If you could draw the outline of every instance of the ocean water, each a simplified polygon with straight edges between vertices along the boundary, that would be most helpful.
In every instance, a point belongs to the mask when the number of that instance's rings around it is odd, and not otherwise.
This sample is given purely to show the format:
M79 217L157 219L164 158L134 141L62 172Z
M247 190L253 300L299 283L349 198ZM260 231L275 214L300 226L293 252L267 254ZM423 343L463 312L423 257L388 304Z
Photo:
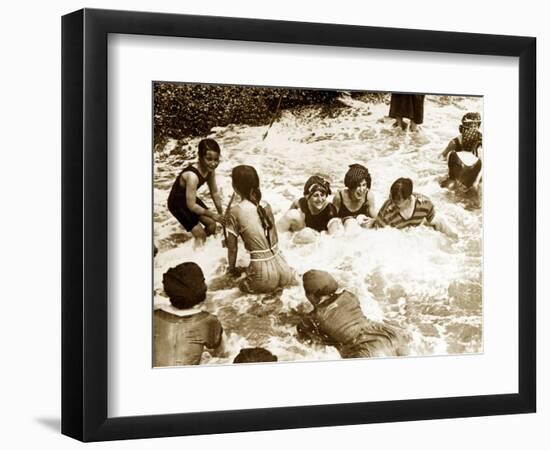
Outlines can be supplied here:
M270 203L277 220L287 210L293 200L301 196L304 182L311 174L320 173L330 178L334 193L343 186L344 174L351 163L362 163L370 169L377 210L387 198L392 182L399 177L411 177L415 191L427 195L435 203L436 211L459 235L457 241L425 226L401 231L388 228L377 230L353 230L338 236L319 235L304 241L299 234L280 233L280 247L289 264L300 274L312 268L327 270L333 274L341 286L359 296L364 313L373 320L389 322L401 328L409 338L409 355L419 356L476 353L482 352L482 211L480 198L468 198L441 188L438 182L447 172L446 161L438 155L458 132L461 116L468 111L483 112L483 98L426 96L424 122L419 133L404 132L391 126L393 120L386 118L390 106L383 104L372 105L346 97L341 100L348 106L326 113L316 106L285 112L273 125L266 139L261 139L267 128L235 125L214 129L210 135L218 141L222 150L217 180L223 194L225 208L232 193L230 174L232 167L241 164L255 165L260 176L263 198ZM226 355L216 359L205 351L201 364L230 363L242 347L260 346L268 349L282 361L340 359L334 347L304 344L296 338L295 326L302 314L312 310L300 286L291 287L278 294L245 295L224 275L227 260L221 234L208 239L204 247L195 250L190 236L168 211L166 202L172 183L181 169L195 158L199 138L188 141L187 153L170 153L174 143L155 155L154 180L154 238L159 251L154 262L154 307L168 302L162 288L162 275L167 269L185 261L194 261L202 267L210 289L202 308L218 316L226 334ZM247 265L249 259L240 243L238 265ZM205 185L198 194L207 204L212 205Z

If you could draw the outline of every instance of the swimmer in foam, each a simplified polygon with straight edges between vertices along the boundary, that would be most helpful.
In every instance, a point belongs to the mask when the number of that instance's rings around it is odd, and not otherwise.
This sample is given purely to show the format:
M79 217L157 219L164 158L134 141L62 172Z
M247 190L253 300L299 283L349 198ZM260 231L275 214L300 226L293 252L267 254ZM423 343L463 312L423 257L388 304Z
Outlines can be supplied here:
M482 163L480 157L480 151L482 147L482 134L479 130L481 123L481 118L478 112L468 112L463 117L459 129L460 135L452 139L440 156L447 158L448 166L448 176L440 182L441 187L453 188L457 187L461 187L467 190L474 188L478 188L481 178Z
M351 164L345 176L344 181L345 188L334 195L333 203L337 211L337 214L346 229L359 226L366 228L372 228L376 216L374 194L370 191L371 185L371 177L367 168L360 164Z
M334 205L328 201L328 197L332 194L329 182L319 175L314 175L307 180L304 186L303 197L297 199L291 204L290 208L278 222L277 227L281 232L290 231L294 232L309 228L318 232L328 231L330 234L335 230L331 223L337 217L337 211Z
M187 166L179 173L171 189L168 199L168 209L186 230L192 233L196 244L202 245L208 235L214 234L216 230L216 222L224 224L225 220L223 216L221 196L217 185L215 171L220 162L220 147L214 139L204 139L199 142L198 149L198 162ZM207 182L217 213L209 210L201 199L197 197L197 190Z
M200 305L206 298L207 288L202 270L198 265L192 262L185 262L167 271L163 276L163 287L170 300L170 305L165 305L154 311L154 366L159 367L164 366L199 365L205 347L211 349L210 353L214 356L219 356L224 351L223 340L223 329L220 322L216 316L201 310Z
M262 199L259 176L253 166L241 165L232 169L232 182L234 191L241 199L240 203L230 208L226 222L228 258L228 273L235 275L240 275L240 271L236 266L238 247L238 236L243 240L245 248L250 253L250 264L246 271L246 277L238 284L241 291L248 293L269 293L288 286L294 282L294 273L287 263L278 247L278 237L271 206Z
M391 186L389 199L384 203L379 212L374 226L378 228L388 226L400 229L424 225L428 225L452 238L457 238L457 234L441 217L437 216L435 208L431 200L423 194L413 192L413 183L411 179L407 178L399 178Z
M302 337L336 347L342 358L358 358L392 356L401 356L405 354L401 333L396 328L384 323L380 323L370 320L364 315L357 297L349 291L343 290L339 291L337 282L332 275L324 271L316 270L310 270L303 275L303 284L306 297L313 306L314 310L297 325L298 334Z

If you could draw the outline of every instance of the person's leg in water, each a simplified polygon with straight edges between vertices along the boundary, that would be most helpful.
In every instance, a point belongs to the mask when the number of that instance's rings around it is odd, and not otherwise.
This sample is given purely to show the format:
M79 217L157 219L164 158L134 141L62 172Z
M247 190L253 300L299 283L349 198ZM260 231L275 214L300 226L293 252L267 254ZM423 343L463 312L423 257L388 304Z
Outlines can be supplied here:
M191 232L195 240L194 245L196 246L194 247L199 247L203 245L207 237L207 234L202 224L200 223L198 224L192 228Z
M407 127L407 123L405 121L404 122L402 117L399 116L395 118L395 121L393 125L391 126L396 127L401 127L402 131L406 131Z
M216 230L216 222L212 219L206 216L199 216L200 223L195 226L191 231L191 232L195 239L195 246L202 246L208 236L215 234Z
M416 132L418 130L418 126L415 121L411 119L410 122L409 127L411 132Z

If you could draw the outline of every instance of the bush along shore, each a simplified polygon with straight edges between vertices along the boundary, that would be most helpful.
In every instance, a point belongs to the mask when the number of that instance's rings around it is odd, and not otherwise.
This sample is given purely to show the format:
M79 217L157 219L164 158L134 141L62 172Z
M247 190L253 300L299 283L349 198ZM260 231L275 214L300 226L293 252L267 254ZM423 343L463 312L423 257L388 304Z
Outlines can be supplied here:
M338 100L343 95L343 91L311 90L233 86L170 83L158 82L154 84L154 151L162 151L170 140L177 140L176 148L185 145L186 140L193 137L206 136L213 127L223 127L233 123L254 126L268 125L282 110L311 105L320 105L322 113L346 106ZM389 102L389 94L377 93L353 92L350 96L368 102Z

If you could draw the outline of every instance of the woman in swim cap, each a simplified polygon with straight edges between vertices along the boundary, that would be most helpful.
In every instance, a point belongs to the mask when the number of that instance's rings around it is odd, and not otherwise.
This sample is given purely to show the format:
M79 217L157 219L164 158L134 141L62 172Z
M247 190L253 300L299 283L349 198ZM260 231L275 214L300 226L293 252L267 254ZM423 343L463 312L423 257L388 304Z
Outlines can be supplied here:
M358 224L369 229L373 224L376 215L374 194L370 191L371 185L371 177L367 168L360 164L351 164L344 178L345 189L341 190L334 196L333 203L337 210L338 216L347 228L353 224Z
M322 177L318 175L314 175L309 178L304 185L303 196L292 203L289 210L278 222L278 229L282 231L299 231L307 227L318 232L329 231L329 224L337 215L337 211L333 204L329 202L328 197L331 193L330 183Z
M479 113L475 112L468 112L463 117L459 127L460 135L452 139L440 156L447 158L448 174L440 183L441 187L451 188L458 187L468 190L477 188L481 179L482 162L480 158L482 143L482 134L479 130L481 123L481 117Z
M451 140L441 154L441 156L446 158L451 151L460 152L464 151L473 153L477 157L479 157L479 150L482 146L482 134L479 130L481 123L481 117L479 113L475 112L467 112L462 118L459 128L460 135Z
M362 311L359 300L354 294L346 290L338 291L338 284L332 275L327 272L319 270L310 270L303 275L303 285L306 297L315 309L297 325L298 336L310 340L321 341L322 344L335 346L342 358L401 356L406 354L404 335L396 329L382 322L375 322L367 318Z

